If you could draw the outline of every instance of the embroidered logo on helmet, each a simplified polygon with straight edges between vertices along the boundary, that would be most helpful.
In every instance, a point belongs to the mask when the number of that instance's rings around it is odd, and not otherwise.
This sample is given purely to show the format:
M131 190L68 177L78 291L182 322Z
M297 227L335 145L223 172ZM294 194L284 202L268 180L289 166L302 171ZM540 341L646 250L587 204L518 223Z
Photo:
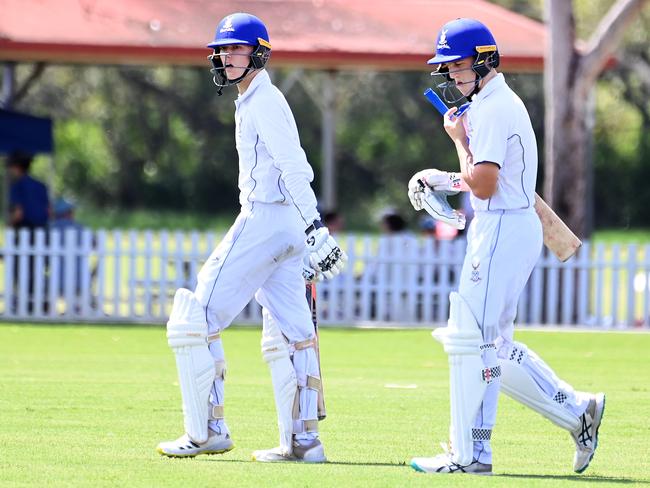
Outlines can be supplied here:
M226 18L225 22L220 30L220 33L229 32L234 32L235 30L232 21L232 16L230 16Z
M442 30L442 32L438 41L437 48L438 50L443 49L451 49L449 45L448 44L446 36L447 30L445 29L446 30Z

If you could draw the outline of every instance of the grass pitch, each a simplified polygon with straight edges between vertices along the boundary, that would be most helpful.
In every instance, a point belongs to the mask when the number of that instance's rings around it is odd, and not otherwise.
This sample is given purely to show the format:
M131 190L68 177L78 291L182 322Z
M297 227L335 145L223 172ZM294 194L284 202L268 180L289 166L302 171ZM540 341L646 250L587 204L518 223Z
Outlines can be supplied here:
M502 397L493 443L495 474L492 478L457 476L443 478L414 472L408 465L410 457L439 453L438 442L447 439L448 401L446 356L425 330L322 330L321 343L328 418L320 425L329 463L325 465L267 465L249 462L252 450L277 445L277 430L269 374L259 352L260 330L231 328L223 334L228 366L226 385L226 416L237 448L226 455L170 460L155 453L156 442L174 438L182 433L182 416L173 355L167 346L163 327L138 327L37 326L0 324L0 486L207 486L228 487L257 486L390 486L559 486L650 485L650 334L617 333L565 333L520 331L516 337L541 354L560 376L580 389L607 392L607 406L596 457L584 476L572 473L573 444L568 434L506 397Z

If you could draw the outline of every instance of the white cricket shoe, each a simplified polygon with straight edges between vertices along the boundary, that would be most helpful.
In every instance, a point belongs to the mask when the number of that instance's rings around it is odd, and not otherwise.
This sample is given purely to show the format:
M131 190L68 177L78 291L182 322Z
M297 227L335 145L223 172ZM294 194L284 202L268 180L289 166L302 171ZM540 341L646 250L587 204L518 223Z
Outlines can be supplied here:
M161 442L157 447L157 452L163 456L174 457L193 457L200 455L221 454L229 451L233 449L234 445L228 433L224 434L211 433L207 441L201 444L194 442L186 433L175 441Z
M260 462L285 462L287 461L313 463L324 463L327 461L322 443L319 439L315 439L310 445L303 445L296 441L293 444L293 451L290 455L283 452L280 447L266 450L257 450L252 453L252 460Z
M453 462L450 455L447 452L434 457L424 458L413 458L411 461L411 467L419 472L438 474L448 474L463 473L481 475L492 475L492 464L487 464L481 463L475 459L468 465L463 466Z
M602 393L597 393L590 401L585 411L581 417L581 426L576 430L570 433L576 445L576 449L574 459L574 471L578 473L584 472L589 465L594 456L598 443L598 432L604 412L605 406L605 395Z

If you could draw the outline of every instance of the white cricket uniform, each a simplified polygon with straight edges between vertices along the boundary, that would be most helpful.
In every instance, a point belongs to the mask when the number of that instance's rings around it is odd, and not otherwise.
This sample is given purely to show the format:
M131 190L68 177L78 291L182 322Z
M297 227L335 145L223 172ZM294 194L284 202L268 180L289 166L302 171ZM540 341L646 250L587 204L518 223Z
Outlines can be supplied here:
M475 214L468 231L468 244L460 279L459 292L470 306L482 331L484 343L494 343L496 348L484 349L483 356L486 367L495 367L498 363L497 355L502 358L512 350L514 326L518 300L539 257L543 245L542 226L534 209L535 189L538 164L536 139L528 113L522 101L508 86L502 74L498 74L483 87L473 99L464 121L474 164L498 164L499 170L496 192L488 200L480 200L471 194L471 201ZM557 378L547 365L534 353L529 355L527 369L541 387L551 398L561 392L566 396L565 406L576 415L581 415L587 406L588 398ZM500 379L496 378L489 385L474 425L489 439L495 422ZM492 464L490 441L476 441L474 455L481 463Z
M254 78L245 93L236 99L236 145L239 156L239 181L241 212L227 234L208 258L199 273L195 294L205 310L210 335L225 330L253 297L263 306L265 313L270 315L291 344L315 337L315 333L305 294L305 286L302 274L302 260L306 251L305 230L319 215L316 209L316 199L310 184L313 178L313 172L301 147L297 129L292 113L282 93L272 84L266 70L261 70ZM223 405L223 378L216 378L210 400L213 405ZM221 339L209 345L215 361L225 360ZM226 425L212 420L209 426L218 431Z

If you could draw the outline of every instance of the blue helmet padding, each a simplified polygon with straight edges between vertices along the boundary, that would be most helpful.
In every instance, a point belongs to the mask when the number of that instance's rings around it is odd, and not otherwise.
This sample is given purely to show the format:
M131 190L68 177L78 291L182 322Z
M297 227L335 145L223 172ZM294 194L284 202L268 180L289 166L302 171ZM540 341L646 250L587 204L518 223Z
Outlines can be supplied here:
M477 46L496 45L496 42L490 30L482 23L474 19L464 18L460 18L449 22L442 27L436 40L436 47L435 56L428 60L427 64L441 64L456 61L464 58L478 56Z
M262 39L268 43L270 42L268 32L263 22L257 17L251 14L245 13L235 13L227 16L219 22L215 33L214 40L207 45L208 48L214 48L220 46L240 44L255 46L259 45L259 39Z

